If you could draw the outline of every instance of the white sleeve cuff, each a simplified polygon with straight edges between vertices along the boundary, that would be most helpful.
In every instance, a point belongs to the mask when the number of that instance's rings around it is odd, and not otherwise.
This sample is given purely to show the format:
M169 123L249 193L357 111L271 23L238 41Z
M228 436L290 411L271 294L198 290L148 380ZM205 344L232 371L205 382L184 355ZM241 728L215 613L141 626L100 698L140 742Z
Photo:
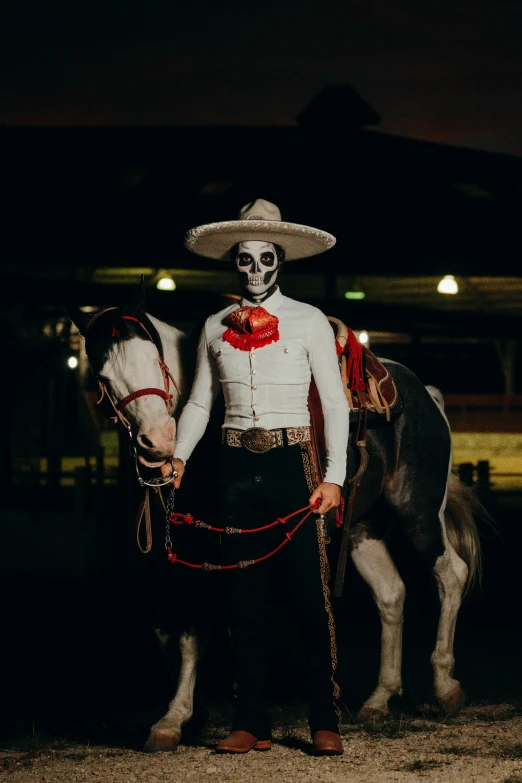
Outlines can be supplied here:
M334 466L327 468L323 481L336 484L342 488L343 486L346 475L346 470L339 469Z

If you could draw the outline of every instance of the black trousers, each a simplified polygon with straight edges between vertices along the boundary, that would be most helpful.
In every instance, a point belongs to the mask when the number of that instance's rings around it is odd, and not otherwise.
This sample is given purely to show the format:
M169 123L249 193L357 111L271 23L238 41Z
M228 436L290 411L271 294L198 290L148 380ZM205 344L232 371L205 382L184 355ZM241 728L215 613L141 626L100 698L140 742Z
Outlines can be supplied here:
M309 718L311 733L321 729L338 731L338 712L336 706L339 691L334 676L337 659L334 623L329 598L328 582L329 572L321 523L313 513L283 548L267 561L229 572L229 620L237 679L236 709L232 729L248 730L260 740L271 737L264 692L267 652L268 591L274 568L284 569L291 608L301 630L302 650L308 673L304 689L310 712ZM255 454L241 448L223 445L221 457L221 505L224 525L243 529L259 527L307 505L310 494L318 483L310 444L303 443ZM225 562L230 563L257 558L271 551L299 521L300 515L263 533L222 535Z

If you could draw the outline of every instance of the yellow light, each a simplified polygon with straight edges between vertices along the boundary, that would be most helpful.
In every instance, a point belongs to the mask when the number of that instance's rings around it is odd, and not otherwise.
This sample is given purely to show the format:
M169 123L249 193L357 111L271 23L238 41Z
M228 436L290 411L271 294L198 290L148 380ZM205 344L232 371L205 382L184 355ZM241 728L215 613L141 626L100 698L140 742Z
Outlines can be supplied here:
M156 285L157 289L165 291L174 291L176 288L176 284L174 280L171 276L163 275L165 276L160 277Z
M458 293L458 285L456 280L453 275L445 275L439 283L437 287L437 291L442 294L449 294L453 295Z
M361 331L358 336L358 339L360 343L364 345L368 344L369 340L369 336L367 332L365 331Z
M70 369L74 369L77 368L78 364L78 360L76 356L70 356L67 360L67 364Z

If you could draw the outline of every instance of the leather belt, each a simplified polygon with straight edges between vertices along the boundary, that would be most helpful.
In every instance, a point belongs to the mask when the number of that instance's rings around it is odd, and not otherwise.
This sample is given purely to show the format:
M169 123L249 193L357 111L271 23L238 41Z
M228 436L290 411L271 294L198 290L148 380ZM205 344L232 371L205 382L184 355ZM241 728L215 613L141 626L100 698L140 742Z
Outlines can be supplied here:
M227 428L222 430L222 443L228 446L235 447L242 447L253 453L264 453L274 448L281 448L287 445L290 446L311 441L310 426L302 426L268 430L264 428L258 427L251 428L247 430L240 430Z

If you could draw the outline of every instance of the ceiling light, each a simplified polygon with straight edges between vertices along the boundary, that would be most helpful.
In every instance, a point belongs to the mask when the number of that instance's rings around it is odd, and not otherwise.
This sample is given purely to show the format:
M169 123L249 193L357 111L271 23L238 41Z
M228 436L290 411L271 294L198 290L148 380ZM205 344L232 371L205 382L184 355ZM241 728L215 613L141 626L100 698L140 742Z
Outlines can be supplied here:
M364 331L359 332L357 336L360 343L366 346L369 342L369 336L368 332Z
M67 360L67 364L70 369L74 369L77 368L78 364L78 360L76 356L69 356Z
M168 291L174 291L176 288L176 284L174 278L170 275L163 274L158 280L156 286L157 290Z
M437 287L437 291L442 294L451 294L453 295L458 293L458 285L456 280L453 275L445 275L440 281Z
M361 300L365 298L365 292L357 290L351 290L344 293L344 297L349 300Z

